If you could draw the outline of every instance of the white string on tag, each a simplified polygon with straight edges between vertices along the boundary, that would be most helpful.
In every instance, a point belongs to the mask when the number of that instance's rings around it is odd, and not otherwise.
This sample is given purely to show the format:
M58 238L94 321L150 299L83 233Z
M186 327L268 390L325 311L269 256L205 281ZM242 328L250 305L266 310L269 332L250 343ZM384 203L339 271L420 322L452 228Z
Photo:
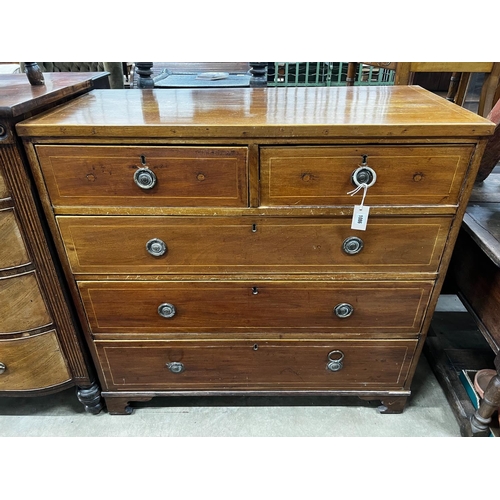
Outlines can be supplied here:
M356 189L347 193L353 196L357 193L362 189L364 190L362 200L360 205L355 205L354 207L352 221L351 225L351 229L358 230L366 230L367 223L370 207L368 206L364 206L364 203L367 192L369 186L365 183L361 183Z
M362 207L364 204L364 202L367 192L369 186L365 183L361 183L353 190L347 193L353 196L358 193L361 189L364 189L362 200L360 206Z

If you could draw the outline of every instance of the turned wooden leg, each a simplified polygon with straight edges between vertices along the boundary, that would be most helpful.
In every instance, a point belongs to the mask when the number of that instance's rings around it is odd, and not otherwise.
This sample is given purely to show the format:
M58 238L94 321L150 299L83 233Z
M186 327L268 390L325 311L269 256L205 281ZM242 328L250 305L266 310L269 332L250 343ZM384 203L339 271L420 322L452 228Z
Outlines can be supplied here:
M497 375L492 378L485 391L479 407L470 419L470 421L463 426L461 430L463 436L468 437L484 437L490 435L489 427L493 413L500 407L500 354L496 356L495 363L497 371Z
M268 62L249 62L250 67L249 71L251 75L250 82L251 87L267 87L267 80Z
M150 89L154 88L154 81L152 77L153 71L152 72L153 62L135 62L135 70L138 76L137 83L137 88L144 89Z
M43 74L40 68L36 62L25 62L25 69L28 80L32 86L41 86L45 85Z
M347 86L354 86L355 82L355 77L357 72L358 66L359 63L355 62L349 62L348 65L346 83Z
M455 102L455 98L458 90L460 81L462 77L462 73L457 72L453 72L451 77L449 86L446 98L448 101Z
M99 386L95 383L88 387L84 388L78 387L77 390L77 395L78 399L84 406L86 412L93 414L98 414L103 408L103 404L101 396L101 392Z

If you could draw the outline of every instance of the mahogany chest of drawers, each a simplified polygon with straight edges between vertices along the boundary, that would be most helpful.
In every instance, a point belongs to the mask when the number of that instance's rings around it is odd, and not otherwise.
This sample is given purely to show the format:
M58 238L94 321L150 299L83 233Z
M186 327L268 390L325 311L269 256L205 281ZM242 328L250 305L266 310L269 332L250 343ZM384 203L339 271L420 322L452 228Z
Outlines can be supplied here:
M130 413L129 403L169 395L351 395L381 401L380 412L401 412L410 393L411 383L487 137L493 130L493 123L416 87L353 87L345 88L303 88L95 91L44 115L18 125L31 165L86 338L97 368L109 412ZM365 218L369 207L366 229L358 227L360 213Z

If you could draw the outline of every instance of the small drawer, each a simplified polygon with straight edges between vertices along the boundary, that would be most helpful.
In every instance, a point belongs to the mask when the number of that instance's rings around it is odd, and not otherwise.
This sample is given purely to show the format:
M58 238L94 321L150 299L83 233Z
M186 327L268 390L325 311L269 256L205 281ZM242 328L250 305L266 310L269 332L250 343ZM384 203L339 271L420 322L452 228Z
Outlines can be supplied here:
M50 325L51 319L45 303L34 271L25 274L8 277L0 279L0 335L28 331Z
M400 335L405 333L415 335L420 331L423 316L434 282L310 282L306 281L256 282L214 282L200 281L178 282L157 281L141 282L98 281L78 282L80 291L92 332L111 334L134 333L154 333L170 335L176 333L228 333L234 335L245 333L273 332L277 333L298 332L308 335L312 332L353 334L375 333L388 335L392 331Z
M70 380L71 378L58 342L56 334L53 330L46 333L30 337L11 340L0 340L0 391L25 391L46 388L62 384Z
M222 390L281 390L378 390L401 389L405 384L417 341L407 340L381 341L353 341L343 340L323 342L311 341L259 341L181 342L138 341L130 342L97 341L96 346L107 389L126 390Z
M352 177L355 171L357 182L374 183L367 190L365 205L453 205L457 204L464 174L468 167L473 150L472 146L394 146L312 147L262 147L260 158L261 172L261 206L299 206L352 205L361 203L363 191L353 196L347 194L357 187Z
M21 233L17 219L13 208L0 210L0 270L14 268L31 263L30 259L24 242Z
M208 206L233 207L245 207L248 203L247 168L247 147L192 147L60 146L38 145L36 149L52 204L56 206L124 206L139 207L143 206L198 207Z
M439 265L452 218L439 217L419 218L406 217L371 218L366 231L352 231L350 220L344 219L221 217L196 218L192 217L162 217L158 216L140 217L71 217L61 216L57 218L73 273L85 274L100 273L113 274L194 274L321 273L344 272L426 272L435 273Z
M8 190L6 182L0 169L0 200L9 198L10 197L9 190Z

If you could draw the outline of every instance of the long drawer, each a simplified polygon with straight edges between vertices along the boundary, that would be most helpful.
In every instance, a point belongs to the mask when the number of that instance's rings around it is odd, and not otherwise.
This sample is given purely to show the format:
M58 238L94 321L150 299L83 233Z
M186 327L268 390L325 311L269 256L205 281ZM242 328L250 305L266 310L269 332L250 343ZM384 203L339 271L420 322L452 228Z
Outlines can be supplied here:
M97 146L62 146L38 145L36 149L52 204L56 206L189 206L242 207L248 205L247 166L247 147L187 147Z
M358 177L368 183L374 180L374 184L368 188L365 205L408 205L412 204L435 205L453 205L457 203L464 174L468 167L473 150L471 146L368 146L354 147L262 147L261 152L261 206L278 206L283 205L302 206L348 205L359 204L362 193L352 196L348 194L355 186L352 181L353 173L365 165L365 176ZM375 174L366 174L366 167L370 168Z
M254 390L332 390L339 389L378 390L401 389L407 378L412 357L416 347L416 341L410 340L378 341L353 341L341 340L324 342L312 341L284 341L219 341L194 342L96 341L96 346L107 390L227 390L231 389Z
M43 334L25 338L5 340L0 340L0 391L18 391L40 389L58 385L70 380L71 378L58 342L56 333L52 330Z
M148 217L61 217L57 218L73 273L127 273L157 274L274 273L386 272L437 272L452 219L442 217L414 218L410 217L372 218L366 231L352 231L349 220L343 219L294 218L210 217L205 218L152 216Z
M224 332L234 335L251 332L301 332L306 336L313 332L340 332L352 334L397 332L416 335L420 330L423 316L433 286L433 282L318 282L302 281L256 282L236 281L211 282L207 281L172 282L163 281L131 282L109 281L82 281L78 283L91 330L95 333L115 334L126 333L160 333L169 335L176 333L219 333Z

